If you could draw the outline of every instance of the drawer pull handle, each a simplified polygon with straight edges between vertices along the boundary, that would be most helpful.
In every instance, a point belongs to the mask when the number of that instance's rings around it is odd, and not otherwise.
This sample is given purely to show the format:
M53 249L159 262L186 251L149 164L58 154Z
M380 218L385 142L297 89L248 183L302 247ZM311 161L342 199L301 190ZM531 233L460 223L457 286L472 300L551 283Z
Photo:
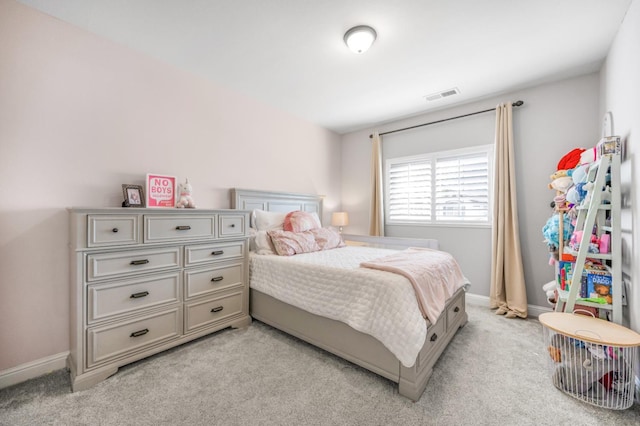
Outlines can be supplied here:
M438 337L436 333L435 333L431 336L430 340L431 342L435 342L436 341Z
M214 308L210 311L213 313L216 313L221 311L223 310L223 306L219 306Z
M215 256L224 254L224 251L222 250L216 250L218 251L213 251L212 254L213 255Z
M112 231L114 233L116 233L120 230L117 228L113 228Z
M182 225L184 226L176 226L176 230L190 230L191 228L191 227L187 225Z
M215 277L211 279L212 282L216 282L221 281L223 280L223 276L217 276L219 277Z
M456 313L460 311L460 308L456 306L454 309L455 314Z
M235 224L232 224L230 225L232 229L233 228L235 227Z
M137 331L131 333L130 337L137 337L142 336L148 333L149 331L149 329L145 329Z
M150 263L148 259L144 259L142 260L134 260L130 262L130 265L142 265Z
M137 298L141 298L146 296L150 294L149 293L148 291L142 291L144 292L140 292L132 294L131 294L130 298L136 299Z

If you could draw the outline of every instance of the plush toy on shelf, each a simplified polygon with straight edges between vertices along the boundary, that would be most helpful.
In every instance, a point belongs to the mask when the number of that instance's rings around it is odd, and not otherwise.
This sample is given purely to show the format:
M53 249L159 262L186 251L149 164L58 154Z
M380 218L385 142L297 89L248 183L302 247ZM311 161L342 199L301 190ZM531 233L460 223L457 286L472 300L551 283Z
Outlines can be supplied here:
M593 193L594 188L595 186L594 182L586 182L583 188L586 192L586 194L583 199L582 201L582 205L585 206L589 204L591 200Z
M194 201L192 197L192 187L187 178L184 183L179 183L179 199L176 205L177 208L195 208L196 206Z
M542 230L543 236L545 241L549 247L560 248L559 239L559 220L558 215L554 214L548 220ZM563 241L569 240L574 230L574 226L569 215L564 215L563 218L563 236L562 234Z
M557 288L557 284L555 280L553 280L543 285L543 291L545 292L547 299L548 303L552 305L555 305L556 301L556 297L555 293Z
M573 181L572 177L567 174L567 170L558 170L549 177L551 181L548 185L549 189L555 189L557 192L564 193L573 185Z

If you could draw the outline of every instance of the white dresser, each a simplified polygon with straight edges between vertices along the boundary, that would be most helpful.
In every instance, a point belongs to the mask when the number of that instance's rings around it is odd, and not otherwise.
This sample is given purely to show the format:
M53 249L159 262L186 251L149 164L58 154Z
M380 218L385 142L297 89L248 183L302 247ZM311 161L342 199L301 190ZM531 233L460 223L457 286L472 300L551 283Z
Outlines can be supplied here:
M233 210L113 208L91 209L73 208L70 212L71 290L71 347L68 363L73 391L86 389L115 373L121 366L229 326L240 327L249 325L248 251L249 211Z

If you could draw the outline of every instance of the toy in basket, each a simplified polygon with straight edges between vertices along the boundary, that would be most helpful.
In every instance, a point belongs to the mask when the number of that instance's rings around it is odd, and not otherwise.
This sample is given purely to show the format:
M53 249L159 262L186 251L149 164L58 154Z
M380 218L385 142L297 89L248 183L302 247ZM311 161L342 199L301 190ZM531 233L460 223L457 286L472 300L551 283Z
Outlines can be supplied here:
M633 404L635 387L634 382L634 371L640 345L640 335L618 324L595 318L567 313L554 312L541 314L539 319L543 326L544 341L549 354L549 366L553 384L562 391L578 399L596 406L613 409L627 409Z

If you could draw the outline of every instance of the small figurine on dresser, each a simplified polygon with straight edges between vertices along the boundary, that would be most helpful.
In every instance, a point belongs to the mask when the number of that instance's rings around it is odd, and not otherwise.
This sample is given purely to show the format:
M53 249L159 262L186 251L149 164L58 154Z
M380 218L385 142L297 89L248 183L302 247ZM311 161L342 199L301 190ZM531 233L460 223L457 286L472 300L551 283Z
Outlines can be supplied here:
M196 208L196 206L191 194L192 194L192 187L187 178L184 183L179 183L179 199L176 205L177 208Z

